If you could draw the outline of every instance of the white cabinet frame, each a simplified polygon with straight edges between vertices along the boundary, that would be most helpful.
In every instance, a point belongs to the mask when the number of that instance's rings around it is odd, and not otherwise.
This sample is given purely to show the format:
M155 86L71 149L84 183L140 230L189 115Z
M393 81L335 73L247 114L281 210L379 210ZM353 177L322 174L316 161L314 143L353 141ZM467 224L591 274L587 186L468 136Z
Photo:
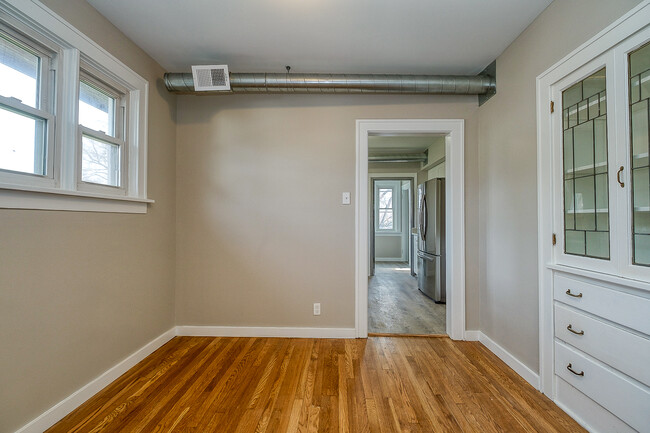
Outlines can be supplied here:
M538 198L538 248L540 331L540 379L541 391L553 399L556 394L554 377L553 320L553 273L558 270L588 276L634 289L648 290L650 286L647 282L612 275L618 273L624 273L629 277L635 274L620 262L629 258L630 251L626 252L620 251L618 239L622 236L629 240L629 223L621 218L611 224L610 247L611 254L618 256L618 263L611 263L612 269L602 269L603 273L580 269L580 262L562 259L564 241L560 232L564 225L557 226L556 214L560 213L556 206L562 206L562 202L556 202L558 174L554 170L554 164L561 156L555 155L553 128L554 116L561 117L561 96L562 80L577 71L587 76L589 70L596 71L607 55L619 56L613 63L621 65L620 53L630 48L624 46L632 41L631 37L647 28L650 21L650 2L645 1L537 77L537 144L538 176L537 182ZM622 77L613 75L615 84L608 82L608 114L618 109L627 114L629 109L623 96L627 94L627 75ZM627 115L619 117L614 131L608 131L608 140L623 140L627 144L630 138L622 138L627 128ZM610 198L610 209L621 206L629 209L627 189L624 194L618 193ZM622 165L629 168L629 159L619 153L610 155L610 167ZM551 115L551 101L555 106L555 112ZM621 68L617 68L612 74L621 74ZM557 238L556 246L552 242L554 233ZM610 171L609 176L615 179L616 173ZM625 181L629 182L629 172L628 168Z

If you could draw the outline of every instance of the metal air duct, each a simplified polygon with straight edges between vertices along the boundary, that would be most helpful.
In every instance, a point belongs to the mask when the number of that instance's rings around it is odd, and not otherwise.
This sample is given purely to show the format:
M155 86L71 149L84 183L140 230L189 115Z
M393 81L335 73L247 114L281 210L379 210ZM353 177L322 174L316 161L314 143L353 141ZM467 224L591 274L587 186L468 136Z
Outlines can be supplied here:
M184 94L217 94L240 93L332 93L355 94L420 94L437 95L442 94L465 95L489 95L496 93L496 82L494 77L486 75L468 76L404 75L352 74L288 73L230 73L230 91L219 91L195 92L192 73L165 73L164 77L165 85L170 92Z
M368 156L368 162L389 163L393 163L398 162L402 163L411 162L427 162L427 158L426 154L422 153L423 154L415 154L393 155L372 155Z

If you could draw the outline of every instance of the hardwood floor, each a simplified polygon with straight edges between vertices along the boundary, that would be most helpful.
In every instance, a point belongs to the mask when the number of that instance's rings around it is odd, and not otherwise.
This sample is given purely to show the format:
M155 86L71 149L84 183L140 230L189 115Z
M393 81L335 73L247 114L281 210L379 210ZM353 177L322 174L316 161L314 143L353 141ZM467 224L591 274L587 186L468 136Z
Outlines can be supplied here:
M55 425L47 432L235 432L239 433L328 432L362 433L433 432L580 432L585 431L543 395L535 390L478 342L453 342L447 338L417 338L371 337L366 340L176 337Z
M435 335L446 334L446 308L444 304L437 304L418 290L416 278L410 275L410 268L408 263L394 262L376 262L375 275L369 279L368 290L368 329L370 333L393 334L413 334L418 335L431 334Z

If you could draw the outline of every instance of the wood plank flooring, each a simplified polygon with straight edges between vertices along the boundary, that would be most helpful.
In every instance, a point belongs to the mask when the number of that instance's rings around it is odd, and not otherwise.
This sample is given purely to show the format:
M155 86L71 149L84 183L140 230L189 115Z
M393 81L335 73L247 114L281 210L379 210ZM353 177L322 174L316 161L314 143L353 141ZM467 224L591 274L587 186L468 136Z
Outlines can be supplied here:
M416 278L410 275L410 268L408 263L394 262L376 262L375 275L369 279L368 290L368 329L371 333L394 334L412 334L416 335L431 334L446 334L446 308L444 304L437 304L418 290Z
M48 432L230 432L238 433L329 432L359 433L436 432L584 432L579 426L548 399L529 385L494 355L478 342L454 342L447 338L372 337L365 340L248 338L176 337L137 365L51 428Z

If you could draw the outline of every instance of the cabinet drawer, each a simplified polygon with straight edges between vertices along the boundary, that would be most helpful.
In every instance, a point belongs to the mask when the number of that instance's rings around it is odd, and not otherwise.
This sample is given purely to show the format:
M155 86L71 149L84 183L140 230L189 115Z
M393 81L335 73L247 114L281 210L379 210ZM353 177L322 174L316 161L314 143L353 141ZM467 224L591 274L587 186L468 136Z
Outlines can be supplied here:
M650 432L650 389L635 383L624 376L594 361L583 354L556 340L555 345L555 371L557 375L638 431L646 433ZM584 375L576 375L568 370L569 364L574 371Z
M569 344L645 384L650 387L650 339L644 338L580 313L560 304L555 304L555 336ZM569 325L574 332L568 330Z
M558 301L607 319L650 336L650 299L614 290L598 285L556 274L554 278L554 298Z

